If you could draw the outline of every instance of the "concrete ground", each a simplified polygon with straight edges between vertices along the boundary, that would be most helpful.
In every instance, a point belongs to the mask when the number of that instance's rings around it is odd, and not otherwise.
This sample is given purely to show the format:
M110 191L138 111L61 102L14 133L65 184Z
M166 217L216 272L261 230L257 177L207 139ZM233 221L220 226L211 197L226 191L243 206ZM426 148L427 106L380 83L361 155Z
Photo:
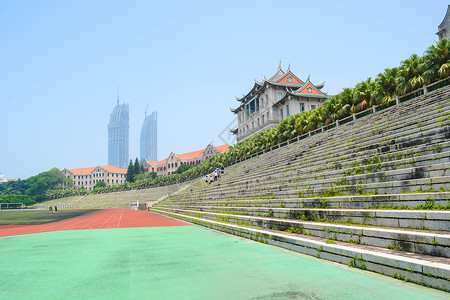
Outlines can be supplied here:
M448 294L375 274L320 261L254 242L194 226L173 226L169 227L127 228L60 231L0 237L0 299L193 299L409 299L438 299L449 298Z

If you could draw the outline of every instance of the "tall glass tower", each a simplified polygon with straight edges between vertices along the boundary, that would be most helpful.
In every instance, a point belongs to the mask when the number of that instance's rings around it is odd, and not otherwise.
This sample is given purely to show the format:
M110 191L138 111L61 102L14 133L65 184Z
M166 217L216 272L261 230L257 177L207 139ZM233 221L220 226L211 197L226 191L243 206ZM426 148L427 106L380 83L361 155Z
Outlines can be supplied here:
M145 117L142 127L141 131L140 144L140 160L146 159L150 161L157 161L157 112L152 112L151 115Z
M117 97L117 104L114 108L110 116L110 121L108 125L108 164L120 168L127 168L129 161L129 108L128 104L119 104L119 97Z

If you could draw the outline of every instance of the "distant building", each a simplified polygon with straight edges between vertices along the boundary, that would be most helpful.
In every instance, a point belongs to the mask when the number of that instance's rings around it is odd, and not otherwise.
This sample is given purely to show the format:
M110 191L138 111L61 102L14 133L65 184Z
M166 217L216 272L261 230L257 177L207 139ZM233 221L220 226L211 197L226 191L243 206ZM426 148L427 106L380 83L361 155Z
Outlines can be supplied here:
M315 109L321 105L329 96L320 90L324 87L324 83L315 86L310 80L309 75L305 83L300 79L288 68L286 72L281 69L281 62L277 72L269 79L264 79L262 83L255 80L253 88L247 94L241 98L236 97L240 103L237 108L231 110L238 118L238 128L229 130L235 134L239 142L254 136L263 131L277 126L280 121L292 115L305 111Z
M445 39L443 38L448 39L450 36L450 4L447 9L446 15L441 23L438 27L438 31L436 34L438 35L439 39L440 40Z
M214 147L213 145L209 144L205 149L182 154L176 154L173 152L170 153L169 157L160 161L152 161L144 160L143 165L146 173L156 172L158 176L170 175L174 173L182 164L191 165L195 165L199 164L206 159L224 152L228 151L230 145L225 145Z
M110 121L108 125L108 164L120 168L127 168L129 161L129 108L128 104L119 104L119 96L117 99L117 104L114 108L110 116Z
M146 115L141 131L140 144L140 159L142 160L146 159L152 161L157 161L157 112L152 112L152 114L148 116Z
M87 190L91 191L97 182L102 181L109 185L123 184L126 180L127 169L123 169L119 168L109 165L110 166L101 166L84 168L72 169L65 169L62 171L65 176L72 179L74 184L74 188L84 187Z
M3 183L9 182L8 181L8 180L5 175L4 175L0 173L0 184Z

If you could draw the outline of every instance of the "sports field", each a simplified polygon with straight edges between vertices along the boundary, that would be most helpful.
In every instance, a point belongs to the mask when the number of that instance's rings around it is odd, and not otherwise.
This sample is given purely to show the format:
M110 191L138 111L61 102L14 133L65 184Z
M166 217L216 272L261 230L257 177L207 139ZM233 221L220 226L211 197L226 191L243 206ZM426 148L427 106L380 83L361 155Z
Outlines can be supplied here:
M72 219L72 223L75 228L82 225L78 221L84 218L83 223L90 223L89 228L95 228L93 218L97 219L97 227L109 229L69 230L68 220L61 222L63 230L0 237L0 287L0 299L223 299L435 299L446 298L448 294L365 272L318 261L290 252L195 226L147 212L133 212L126 210L107 210ZM143 225L143 220L151 227L136 227ZM33 227L43 225L27 225ZM85 217L91 216L91 221Z
M87 214L92 213L98 211L95 209L84 209L62 210L53 213L47 210L28 210L4 210L0 211L0 225L29 225L44 224L48 223L61 221L81 216Z

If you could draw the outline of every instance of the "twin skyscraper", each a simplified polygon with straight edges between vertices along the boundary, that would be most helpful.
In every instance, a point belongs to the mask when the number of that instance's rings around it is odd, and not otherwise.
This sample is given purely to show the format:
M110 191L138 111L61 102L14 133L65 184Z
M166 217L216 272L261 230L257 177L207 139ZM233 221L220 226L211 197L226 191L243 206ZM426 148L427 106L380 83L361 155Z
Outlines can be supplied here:
M122 104L119 103L119 97L117 97L117 104L114 108L110 116L110 121L108 125L108 164L120 168L127 168L129 163L129 105L124 103ZM150 161L157 161L157 112L152 112L152 114L147 116L147 112L146 111L144 122L141 129L140 146L140 160L146 159Z

